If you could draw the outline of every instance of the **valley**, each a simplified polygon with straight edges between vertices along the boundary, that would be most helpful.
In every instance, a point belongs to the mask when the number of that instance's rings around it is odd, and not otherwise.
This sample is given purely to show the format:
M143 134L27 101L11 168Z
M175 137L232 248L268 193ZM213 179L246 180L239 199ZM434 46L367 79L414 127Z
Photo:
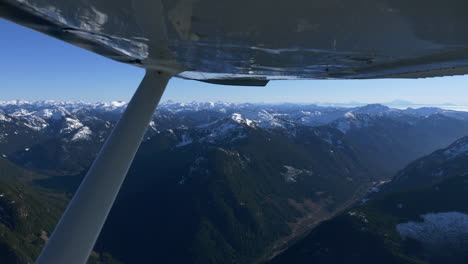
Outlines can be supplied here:
M372 199L352 208L332 219L322 223L304 239L268 263L344 263L414 263L466 263L467 255L467 207L465 201L468 194L467 176L468 138L464 137L447 147L415 161L398 173L394 180L372 195Z

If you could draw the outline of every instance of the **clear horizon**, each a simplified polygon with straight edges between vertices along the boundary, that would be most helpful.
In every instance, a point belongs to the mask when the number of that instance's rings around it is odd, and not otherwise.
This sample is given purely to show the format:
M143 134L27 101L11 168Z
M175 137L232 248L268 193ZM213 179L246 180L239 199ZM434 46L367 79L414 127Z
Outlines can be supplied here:
M143 69L116 62L31 30L0 19L0 30L7 41L0 42L0 54L3 60L0 66L0 76L2 91L0 102L18 99L34 101L46 100L65 101L128 101L144 75ZM385 103L397 100L409 101L418 105L468 105L468 76L462 76L411 80L397 79L365 80L342 80L272 81L265 87L222 86L175 78L169 84L161 101L194 102L223 101L237 103L247 102L252 103L329 103L338 104L359 102L360 104Z
M359 102L341 103L321 102L307 103L303 103L295 102L297 103L285 102L268 103L262 102L251 103L249 102L235 102L217 101L217 102L233 104L248 104L246 103L254 104L277 105L286 104L309 105L316 105L322 107L327 107L352 108L360 107L372 104L378 104L386 106L393 109L405 110L410 108L414 109L418 109L426 107L429 107L462 112L468 112L468 105L442 104L415 104L407 101L407 104L403 104L404 102L365 103ZM106 103L110 104L115 102L121 104L127 103L127 101L104 101L90 102L81 100L73 101L66 101L44 100L17 100L1 101L0 99L0 107L12 104L32 103L43 102L48 102L62 104L68 104L83 103L87 105L90 105L102 103ZM182 104L197 103L214 103L209 101L199 101L183 102L171 100L167 100L165 101L161 101L161 105L169 103L178 103Z
M392 101L386 102L360 102L356 101L342 102L290 102L286 101L280 102L237 102L218 100L219 101L199 100L185 101L181 101L170 99L164 100L163 98L160 103L162 104L173 103L218 103L241 104L269 104L273 105L288 104L294 104L305 105L309 104L313 105L330 106L357 106L373 104L379 104L391 106L406 107L413 107L411 106L419 107L432 106L439 107L444 106L448 107L467 106L468 108L468 105L462 104L443 103L439 104L426 104L416 103L409 101L397 99ZM0 100L0 105L11 104L36 103L41 102L57 103L59 104L63 103L65 104L82 103L86 104L105 103L111 103L115 102L124 103L128 103L128 100L101 100L97 101L77 100L63 100L43 99L35 100L15 99L10 100Z

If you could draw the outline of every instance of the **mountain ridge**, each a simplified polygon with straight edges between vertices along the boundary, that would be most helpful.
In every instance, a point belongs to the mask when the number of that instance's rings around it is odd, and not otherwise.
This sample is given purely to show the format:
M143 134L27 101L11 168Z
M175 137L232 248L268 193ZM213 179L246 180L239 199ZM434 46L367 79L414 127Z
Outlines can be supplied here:
M448 144L468 133L468 113L436 109L426 109L422 111L393 109L377 104L353 108L325 107L314 105L229 104L213 103L162 104L155 113L124 184L96 246L96 252L108 252L123 263L146 262L156 258L162 262L178 261L185 263L245 263L262 261L275 254L317 225L362 199L368 190L387 180L409 162ZM40 187L71 197L107 136L119 118L125 106L122 102L89 104L85 103L17 102L0 107L0 149L3 156L17 165L47 176L32 182Z
M468 256L466 239L468 227L468 206L463 202L468 195L466 185L468 181L468 137L464 137L443 148L438 150L411 163L403 169L389 182L372 191L369 197L365 199L358 205L321 224L302 240L268 263L274 264L287 263L301 264L313 262L318 264L325 263L329 264L340 263L344 260L348 263L429 263L433 264L452 263L465 263Z

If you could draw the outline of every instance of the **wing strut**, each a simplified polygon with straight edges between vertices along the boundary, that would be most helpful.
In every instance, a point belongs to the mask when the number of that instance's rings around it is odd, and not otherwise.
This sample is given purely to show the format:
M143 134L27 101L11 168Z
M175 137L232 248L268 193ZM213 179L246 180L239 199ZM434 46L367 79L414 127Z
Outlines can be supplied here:
M74 196L57 226L38 259L36 264L85 264L89 256L131 164L158 103L172 74L157 71L147 70L146 74L118 123L105 143Z

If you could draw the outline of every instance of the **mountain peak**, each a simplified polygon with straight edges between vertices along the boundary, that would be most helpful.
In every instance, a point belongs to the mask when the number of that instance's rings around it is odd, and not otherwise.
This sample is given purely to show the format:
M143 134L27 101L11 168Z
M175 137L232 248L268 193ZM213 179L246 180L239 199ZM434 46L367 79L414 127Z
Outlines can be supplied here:
M385 113L390 112L392 109L384 105L380 104L369 104L364 106L355 108L352 112L356 113L375 114L379 115Z
M254 121L246 118L243 118L241 114L237 113L233 113L231 116L231 119L240 124L246 124L248 126L254 127Z

